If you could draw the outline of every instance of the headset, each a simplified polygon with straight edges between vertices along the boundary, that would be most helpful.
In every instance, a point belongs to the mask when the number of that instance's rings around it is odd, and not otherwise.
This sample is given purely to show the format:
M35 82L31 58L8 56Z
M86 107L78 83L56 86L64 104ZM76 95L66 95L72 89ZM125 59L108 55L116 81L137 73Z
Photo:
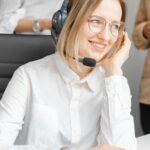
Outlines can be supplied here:
M53 16L52 19L52 23L51 34L53 39L55 43L57 42L58 38L63 26L68 15L68 8L69 0L64 0L62 5L60 9L61 10L56 11Z
M58 40L59 35L62 29L68 15L69 10L70 12L69 0L64 0L60 10L56 11L53 16L52 19L52 23L51 34L53 39L55 43L56 44ZM77 58L77 60L78 61L84 65L90 67L95 67L96 65L96 60L92 58L82 57L84 58ZM72 59L76 59L76 58L72 57Z

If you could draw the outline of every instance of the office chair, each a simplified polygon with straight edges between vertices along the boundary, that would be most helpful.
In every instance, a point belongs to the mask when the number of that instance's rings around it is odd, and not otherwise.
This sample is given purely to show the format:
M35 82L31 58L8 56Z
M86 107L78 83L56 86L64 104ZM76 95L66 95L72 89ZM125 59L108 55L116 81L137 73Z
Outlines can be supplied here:
M19 66L24 64L30 61L36 60L41 58L47 55L53 54L55 51L55 47L51 36L49 35L23 35L19 34L15 35L11 34L0 34L0 100L6 87L13 74L13 73Z

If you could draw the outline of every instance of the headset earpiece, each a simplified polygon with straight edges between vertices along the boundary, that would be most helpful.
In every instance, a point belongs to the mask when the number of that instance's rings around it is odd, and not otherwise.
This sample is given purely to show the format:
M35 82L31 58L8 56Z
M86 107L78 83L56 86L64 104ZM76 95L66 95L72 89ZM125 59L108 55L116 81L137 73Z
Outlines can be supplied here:
M67 11L69 0L64 0L60 10L59 10L56 12L54 14L52 18L52 24L51 33L53 40L54 38L55 43L57 42L58 38L63 26L68 14L68 11Z

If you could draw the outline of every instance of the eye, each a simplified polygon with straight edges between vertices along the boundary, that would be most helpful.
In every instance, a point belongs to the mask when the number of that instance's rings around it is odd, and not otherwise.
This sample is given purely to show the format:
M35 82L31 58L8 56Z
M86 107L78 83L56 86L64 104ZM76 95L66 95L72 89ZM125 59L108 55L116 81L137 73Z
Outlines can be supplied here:
M111 29L117 31L120 29L120 24L118 23L112 23Z
M96 19L90 19L89 21L94 24L99 24L100 22L100 20Z
M91 25L97 27L102 26L106 23L104 21L99 19L93 19L95 18L91 19L90 18L89 22Z

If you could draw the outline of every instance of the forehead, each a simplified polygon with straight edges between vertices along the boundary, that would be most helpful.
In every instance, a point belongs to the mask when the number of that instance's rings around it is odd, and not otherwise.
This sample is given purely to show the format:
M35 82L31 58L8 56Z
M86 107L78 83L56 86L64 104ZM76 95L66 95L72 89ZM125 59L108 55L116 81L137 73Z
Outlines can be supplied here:
M119 0L101 0L99 4L96 9L95 9L91 15L94 16L92 15L97 16L102 16L107 19L112 21L117 20L115 21L120 21L122 16L122 10Z

